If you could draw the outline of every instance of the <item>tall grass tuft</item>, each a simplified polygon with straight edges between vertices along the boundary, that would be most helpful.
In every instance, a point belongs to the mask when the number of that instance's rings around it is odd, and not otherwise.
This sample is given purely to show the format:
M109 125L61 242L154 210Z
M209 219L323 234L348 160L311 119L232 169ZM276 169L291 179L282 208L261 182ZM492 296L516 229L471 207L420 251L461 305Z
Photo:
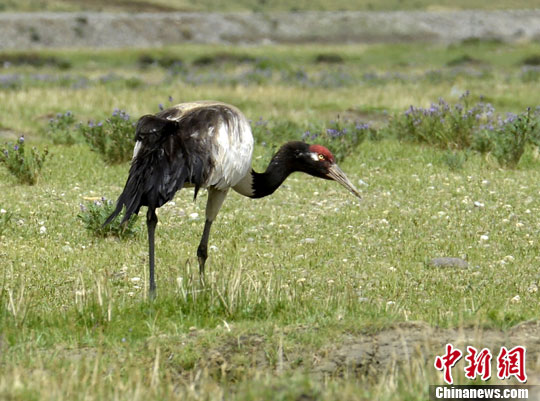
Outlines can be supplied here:
M11 223L11 222L13 215L12 213L7 211L4 209L0 209L0 236L7 230Z

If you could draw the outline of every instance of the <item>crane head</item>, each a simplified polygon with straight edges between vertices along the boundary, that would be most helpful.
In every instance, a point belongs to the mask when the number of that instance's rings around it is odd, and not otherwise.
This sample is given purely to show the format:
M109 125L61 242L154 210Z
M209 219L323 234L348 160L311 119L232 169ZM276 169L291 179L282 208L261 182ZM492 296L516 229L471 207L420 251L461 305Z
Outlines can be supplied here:
M299 163L301 165L298 169L313 176L338 182L356 196L361 199L361 195L337 164L333 155L327 148L321 145L306 145L305 151L297 153L297 158L300 158Z

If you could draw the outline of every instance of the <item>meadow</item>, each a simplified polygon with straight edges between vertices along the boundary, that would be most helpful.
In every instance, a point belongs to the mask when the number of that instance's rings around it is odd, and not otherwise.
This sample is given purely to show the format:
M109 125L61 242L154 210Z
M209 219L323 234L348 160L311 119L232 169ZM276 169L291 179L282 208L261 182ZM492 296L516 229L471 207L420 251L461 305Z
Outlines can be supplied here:
M468 90L472 101L490 103L501 117L540 106L540 43L509 44L472 40L449 46L423 44L326 46L317 45L248 47L188 46L144 50L11 52L0 54L0 142L14 143L23 134L26 143L49 151L36 185L22 185L0 165L0 398L10 400L280 399L285 400L427 399L429 385L443 382L431 359L411 358L404 364L340 365L338 355L345 345L410 322L440 329L507 332L516 325L538 317L540 156L536 145L528 144L517 166L503 169L492 154L431 145L396 137L387 129L392 119L403 116L410 106L427 108L441 98L455 105ZM254 167L262 171L276 146L286 140L300 140L311 125L328 127L340 120L370 125L375 131L339 164L364 195L361 203L336 184L294 173L273 196L255 201L230 193L212 230L205 287L199 282L196 249L203 228L206 193L193 203L192 189L184 190L159 211L156 245L158 298L154 301L147 299L147 247L144 217L135 225L133 237L95 236L77 217L90 203L116 199L124 184L130 163L108 164L79 137L72 145L57 144L48 130L50 120L69 111L82 125L107 119L115 109L125 110L133 119L171 104L198 99L216 99L239 106L256 127L267 123L283 130L257 130ZM435 257L461 257L470 263L467 269L432 267L428 262ZM540 371L533 357L538 351L531 342L529 374Z

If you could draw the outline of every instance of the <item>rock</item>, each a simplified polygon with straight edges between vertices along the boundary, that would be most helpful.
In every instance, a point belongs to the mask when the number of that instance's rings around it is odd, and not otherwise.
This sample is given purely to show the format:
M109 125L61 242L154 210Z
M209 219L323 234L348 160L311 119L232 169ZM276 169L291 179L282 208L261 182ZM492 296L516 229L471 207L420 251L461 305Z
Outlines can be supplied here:
M438 258L435 258L429 261L428 265L433 267L450 268L458 268L465 269L469 267L468 262L463 259L454 257L442 257Z

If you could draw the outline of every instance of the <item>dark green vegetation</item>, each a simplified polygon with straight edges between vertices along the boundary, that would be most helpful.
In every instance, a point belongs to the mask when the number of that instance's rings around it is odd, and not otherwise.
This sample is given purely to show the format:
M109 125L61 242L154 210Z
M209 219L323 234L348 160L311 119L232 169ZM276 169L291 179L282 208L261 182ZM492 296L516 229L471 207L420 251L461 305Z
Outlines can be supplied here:
M478 326L488 329L505 329L538 315L539 156L533 128L517 165L501 169L496 151L456 146L453 138L440 144L404 137L399 141L389 128L412 107L428 109L442 98L453 108L468 89L471 105L491 103L496 115L533 113L540 102L539 73L531 63L540 52L539 44L506 45L471 41L448 47L421 45L324 46L240 48L192 46L159 50L83 51L0 54L9 59L0 72L0 136L14 143L23 133L27 144L50 149L36 185L22 185L4 168L0 169L0 256L3 262L0 279L0 398L13 399L245 399L426 399L428 384L442 382L430 359L387 369L374 376L355 368L324 376L320 369L347 337L362 337L396 322L417 320L444 327ZM173 103L207 98L236 104L251 119L257 140L253 164L259 171L266 165L274 147L286 139L301 139L305 134L343 138L341 167L365 195L361 204L337 184L294 174L274 196L256 201L231 194L217 219L209 253L207 287L200 285L195 252L202 228L206 193L194 204L191 190L183 191L161 210L157 241L157 281L160 297L153 303L146 300L147 250L143 225L138 221L129 237L95 236L78 216L88 200L115 199L125 182L129 163L107 163L100 150L92 151L77 125L107 121L115 108L128 111L132 120ZM440 256L466 257L471 268L460 270L430 268L426 262ZM357 148L348 135L357 127L363 131ZM73 129L67 140L64 122Z

